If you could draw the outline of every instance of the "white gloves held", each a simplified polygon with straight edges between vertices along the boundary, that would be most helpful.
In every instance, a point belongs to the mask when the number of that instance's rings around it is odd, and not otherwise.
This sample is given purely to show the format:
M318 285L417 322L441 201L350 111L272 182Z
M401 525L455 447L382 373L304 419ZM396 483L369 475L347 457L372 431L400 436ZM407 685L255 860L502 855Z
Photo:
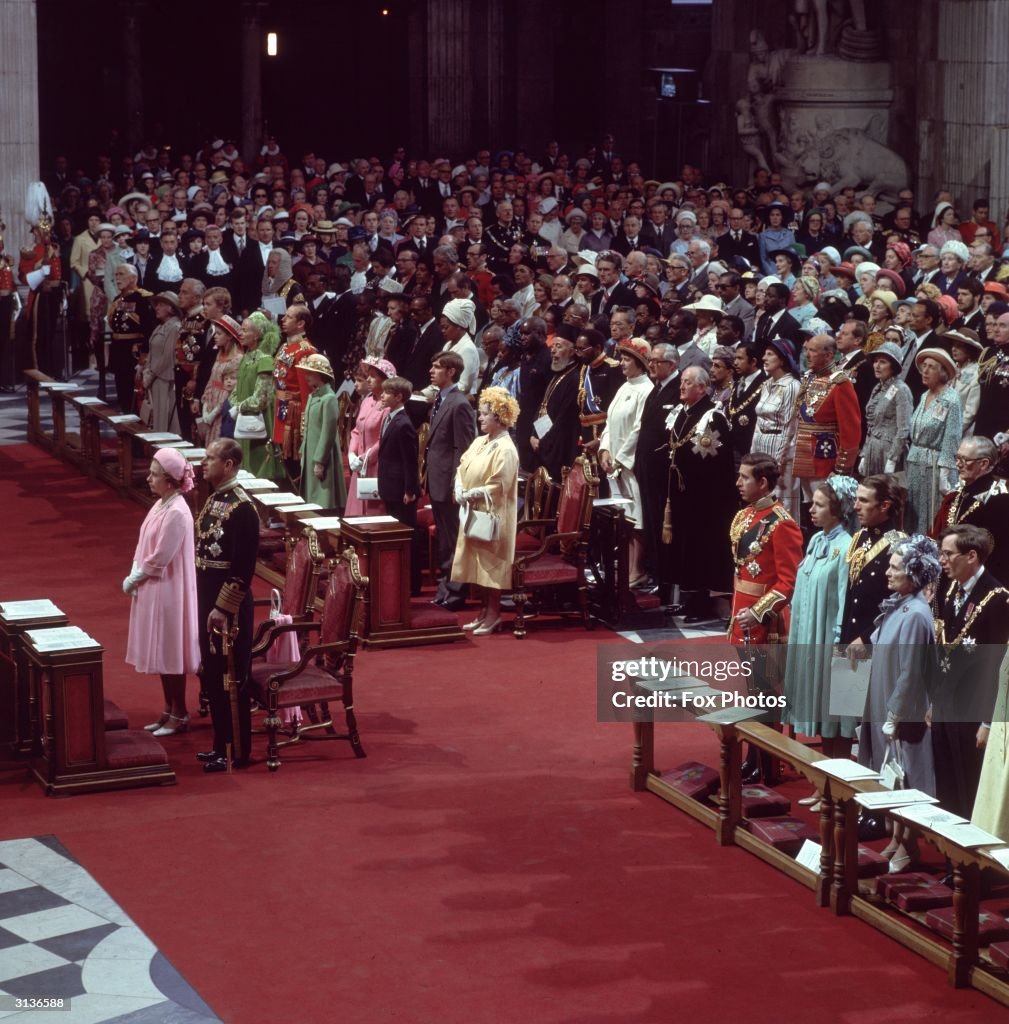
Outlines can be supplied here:
M122 581L122 587L124 594L135 596L136 590L140 584L146 577L135 561L132 565L132 572Z
M355 471L360 471L364 463L362 457L354 453L350 453L348 456L348 464L352 472Z

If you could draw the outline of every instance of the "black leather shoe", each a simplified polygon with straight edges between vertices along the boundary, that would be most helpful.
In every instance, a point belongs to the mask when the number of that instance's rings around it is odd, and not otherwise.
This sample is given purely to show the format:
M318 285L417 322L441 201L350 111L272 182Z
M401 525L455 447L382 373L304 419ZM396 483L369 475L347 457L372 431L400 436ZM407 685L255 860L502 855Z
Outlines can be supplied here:
M441 603L442 607L449 611L460 611L466 608L466 600L460 597L450 597Z
M680 616L684 614L686 606L683 603L670 605L665 609L667 614L674 616Z
M205 762L211 762L219 759L223 759L222 756L212 749L211 751L199 752L196 754L196 758L200 761Z
M217 757L213 759L205 762L203 767L204 773L222 773L227 772L228 768L227 759L224 757Z

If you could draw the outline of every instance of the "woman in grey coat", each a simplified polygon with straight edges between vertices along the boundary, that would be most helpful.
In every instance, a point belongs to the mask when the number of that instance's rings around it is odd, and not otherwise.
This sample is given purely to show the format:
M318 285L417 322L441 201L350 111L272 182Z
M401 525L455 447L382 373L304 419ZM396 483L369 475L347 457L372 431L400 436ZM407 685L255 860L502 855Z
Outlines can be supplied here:
M935 778L931 737L925 718L929 703L925 680L931 677L935 653L934 618L924 590L938 580L941 574L938 550L935 542L919 533L894 545L886 575L891 596L882 603L873 638L870 679L859 739L859 762L880 772L888 750L906 772L905 786L935 795ZM892 842L883 852L890 860L890 872L902 871L918 856L911 836L895 822Z
M887 340L869 355L877 382L867 402L865 413L867 431L858 469L862 476L896 472L902 469L909 442L911 420L913 412L913 396L907 384L898 377L901 369L902 350L891 340Z

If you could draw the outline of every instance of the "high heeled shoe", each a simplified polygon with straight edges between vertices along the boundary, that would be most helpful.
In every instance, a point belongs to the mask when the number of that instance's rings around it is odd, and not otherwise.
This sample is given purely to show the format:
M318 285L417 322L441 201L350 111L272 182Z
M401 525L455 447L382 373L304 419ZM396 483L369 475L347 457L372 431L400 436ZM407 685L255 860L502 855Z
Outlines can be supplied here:
M916 847L907 847L901 844L896 852L890 860L889 868L889 872L894 874L903 872L917 864L919 857L919 853Z
M148 724L143 727L144 731L153 732L165 726L171 716L170 712L166 710L162 712L160 718L155 722Z
M152 732L154 737L161 737L170 736L183 733L188 731L190 720L188 714L182 717L169 714L168 719L178 723L174 727L164 726Z
M811 806L816 804L821 801L822 798L820 792L814 792L814 793L806 797L798 799L797 802L800 806Z
M482 624L485 618L485 614L481 613L479 616L470 622L463 624L461 628L463 631L472 632L477 630Z
M474 636L483 636L498 632L503 626L502 620L500 617L492 623L482 623L472 631Z

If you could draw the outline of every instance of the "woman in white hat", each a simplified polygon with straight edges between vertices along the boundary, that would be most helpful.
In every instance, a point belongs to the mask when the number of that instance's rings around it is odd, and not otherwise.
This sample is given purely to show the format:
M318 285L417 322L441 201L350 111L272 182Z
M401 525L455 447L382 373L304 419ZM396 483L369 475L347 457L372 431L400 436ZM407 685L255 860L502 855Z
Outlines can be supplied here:
M711 294L704 294L695 302L682 307L694 313L697 319L697 329L693 340L710 360L719 343L717 337L717 325L725 314L720 299Z
M958 476L955 463L957 449L962 438L962 408L960 399L951 383L957 377L957 366L951 355L943 349L928 347L918 352L915 362L926 388L912 417L906 481L908 500L904 524L905 531L926 533L930 530L942 498L956 487Z
M314 502L329 510L344 510L347 495L339 437L339 403L333 388L334 372L328 359L320 353L312 353L300 362L299 366L310 392L304 414L304 427L301 443L301 489L306 502Z
M943 343L950 346L952 357L957 364L958 372L954 386L961 401L963 412L963 433L964 437L973 435L975 421L980 402L980 386L978 378L978 360L984 347L977 333L969 328L959 328L952 330L947 330L943 336Z
M158 294L151 302L158 324L150 336L148 353L142 374L143 383L151 410L150 426L153 431L179 433L180 429L176 399L175 376L175 349L181 326L178 295L167 291Z

